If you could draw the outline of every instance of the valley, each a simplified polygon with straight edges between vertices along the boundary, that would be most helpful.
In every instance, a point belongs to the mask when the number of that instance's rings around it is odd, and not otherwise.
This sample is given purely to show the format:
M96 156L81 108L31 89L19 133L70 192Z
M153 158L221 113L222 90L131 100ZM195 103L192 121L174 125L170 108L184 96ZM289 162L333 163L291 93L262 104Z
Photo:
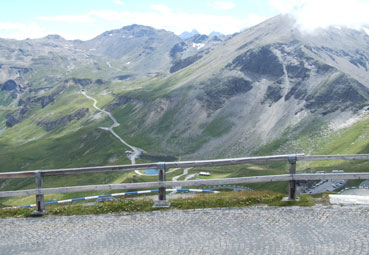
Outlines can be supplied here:
M54 35L38 39L16 40L0 39L0 171L13 171L121 164L152 161L167 161L297 153L324 154L369 153L369 35L364 31L331 27L310 35L297 30L292 17L279 15L234 35L209 36L197 34L184 39L171 32L140 25L132 25L106 32L88 41L70 40ZM131 182L151 179L130 174L95 175L73 179L66 177L51 180L50 185L123 182ZM308 163L300 165L298 171L315 171L335 168L347 171L362 171L368 167L368 163L358 162L348 165L339 161L322 164ZM245 176L256 173L250 170L253 166L219 170L222 176ZM0 190L6 190L9 186L21 189L33 186L33 181L0 182ZM285 165L271 166L262 165L263 172L288 171ZM266 188L282 191L286 188L277 185L273 187L260 186L252 188ZM133 151L127 159L126 151ZM204 169L216 173L217 169Z

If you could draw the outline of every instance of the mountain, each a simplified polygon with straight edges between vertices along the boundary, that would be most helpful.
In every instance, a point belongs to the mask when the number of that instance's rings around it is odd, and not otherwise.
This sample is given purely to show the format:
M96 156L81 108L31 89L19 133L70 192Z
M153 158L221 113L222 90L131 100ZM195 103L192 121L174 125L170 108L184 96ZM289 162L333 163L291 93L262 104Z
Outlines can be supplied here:
M222 37L225 35L219 32L214 31L212 32L207 36L212 37L216 37L214 36L218 37Z
M200 33L195 29L194 29L190 32L188 32L186 31L180 34L179 37L183 39L187 39L195 35L197 35Z
M221 43L225 39L221 39L218 37L210 37L206 35L197 34L184 40L174 45L174 46L170 51L170 55L172 59L172 64L170 70L170 74L184 68L190 65L204 56L217 47L217 45Z
M127 68L138 73L153 72L161 72L167 69L170 61L167 53L175 44L181 41L174 33L163 30L157 30L150 27L138 25L130 25L117 30L108 31L88 41L80 43L77 47L80 49L93 54L124 63Z
M369 147L367 140L369 100L369 37L365 32L346 28L332 28L306 33L297 29L292 17L279 15L242 32L222 38L196 34L184 40L170 32L139 25L134 25L106 32L89 41L69 41L55 35L35 40L0 40L0 158L2 171L126 163L130 162L124 155L126 148L110 133L100 128L110 126L111 120L92 106L92 101L83 96L81 89L98 100L98 106L111 113L121 125L113 129L129 143L145 150L146 160L155 156L166 156L196 159L282 153L346 153L367 152Z

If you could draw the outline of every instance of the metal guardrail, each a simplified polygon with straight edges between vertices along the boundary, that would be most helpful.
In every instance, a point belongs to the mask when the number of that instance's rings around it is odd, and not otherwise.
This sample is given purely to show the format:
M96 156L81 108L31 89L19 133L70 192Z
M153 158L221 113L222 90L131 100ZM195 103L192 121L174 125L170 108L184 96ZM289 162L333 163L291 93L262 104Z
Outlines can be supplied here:
M149 168L158 168L158 164L164 164L168 168L178 168L219 166L230 165L253 163L278 162L285 161L292 157L296 157L296 161L315 161L338 160L369 160L369 154L339 155L314 155L295 154L291 155L278 155L272 156L250 157L212 160L190 161L155 163L128 165L104 166L76 168L45 170L40 170L42 176L50 176L72 174L98 173L105 172L128 171ZM27 178L33 177L37 170L32 171L4 172L0 173L0 179Z
M158 190L145 190L141 191L138 191L119 193L110 194L94 196L83 197L70 199L62 200L57 201L45 202L45 205L60 204L64 204L72 202L81 201L85 201L97 199L107 199L122 196L124 196L146 194L158 193ZM171 191L182 192L186 192L205 193L218 193L220 192L211 190L203 189L184 189L180 188L182 189L167 189L167 192L173 192ZM23 208L36 207L36 204L32 204L30 205L20 206L8 207L11 208Z
M169 203L166 199L166 188L177 186L202 186L232 184L239 184L264 182L289 181L289 199L293 201L296 197L296 181L302 180L341 179L369 179L369 173L331 173L309 174L296 174L296 161L316 161L339 160L369 160L369 154L339 155L315 155L293 154L291 155L281 155L254 157L193 161L168 162L128 165L107 166L76 168L12 172L8 172L0 173L0 179L27 178L35 177L36 189L27 190L7 191L0 192L0 197L36 195L36 202L37 212L42 213L44 209L44 194L107 190L142 189L159 188L159 199L154 206L157 207L169 207ZM242 164L276 162L287 162L290 164L290 174L232 178L203 180L181 181L166 181L165 175L167 169L172 168L203 167L207 167ZM138 170L136 169L155 168L159 170L159 175L158 182L131 183L92 185L51 188L43 188L43 177L70 174L95 173Z

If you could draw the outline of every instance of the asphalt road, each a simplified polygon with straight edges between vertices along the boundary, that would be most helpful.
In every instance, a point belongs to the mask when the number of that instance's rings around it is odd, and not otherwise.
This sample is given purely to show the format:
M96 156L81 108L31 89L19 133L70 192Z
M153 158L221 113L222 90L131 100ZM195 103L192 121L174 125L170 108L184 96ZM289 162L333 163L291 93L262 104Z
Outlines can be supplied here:
M309 189L308 189L306 193L311 194L317 194L327 192L332 192L338 189L343 186L344 186L347 181L345 180L324 180L322 181L321 181L314 186Z
M347 206L316 206L307 208L297 207L249 207L234 209L214 209L178 211L174 210L147 213L79 216L17 219L13 218L0 220L0 254L264 254L369 254L369 207Z

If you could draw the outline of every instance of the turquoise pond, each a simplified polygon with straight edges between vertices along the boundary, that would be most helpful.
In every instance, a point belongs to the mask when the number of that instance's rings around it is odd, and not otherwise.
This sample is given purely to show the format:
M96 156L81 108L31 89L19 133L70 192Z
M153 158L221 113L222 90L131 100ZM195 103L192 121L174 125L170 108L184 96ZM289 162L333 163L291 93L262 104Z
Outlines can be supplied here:
M157 175L158 174L158 170L156 169L146 169L145 172L145 174L150 175Z

